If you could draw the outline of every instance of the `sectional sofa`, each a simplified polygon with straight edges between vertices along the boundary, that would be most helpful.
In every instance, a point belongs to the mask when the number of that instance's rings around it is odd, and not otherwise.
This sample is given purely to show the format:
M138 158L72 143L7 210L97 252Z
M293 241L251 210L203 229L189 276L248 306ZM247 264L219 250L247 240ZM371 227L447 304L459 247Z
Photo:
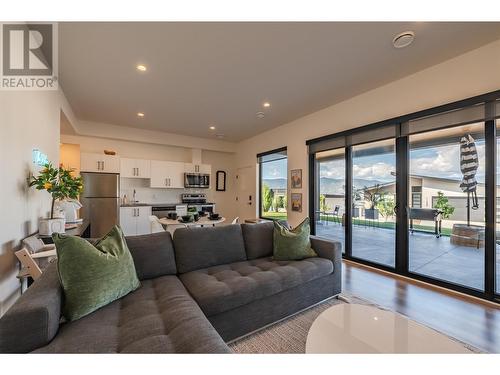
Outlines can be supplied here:
M43 274L0 320L0 353L231 353L226 343L340 293L341 287L341 244L311 236L312 246L319 256L299 261L276 261L272 260L273 244L273 223L222 226L214 228L177 229L173 239L168 232L127 238L127 243L132 254L141 285L139 289L83 318L73 322L64 322L61 318L61 308L64 296L58 280L56 264L52 263Z

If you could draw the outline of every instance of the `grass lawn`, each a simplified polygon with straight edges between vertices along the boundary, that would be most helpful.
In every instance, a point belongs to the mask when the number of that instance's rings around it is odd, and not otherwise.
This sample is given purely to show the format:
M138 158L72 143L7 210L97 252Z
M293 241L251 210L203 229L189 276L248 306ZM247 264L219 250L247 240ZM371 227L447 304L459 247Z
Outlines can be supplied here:
M287 220L287 213L285 212L264 212L263 214L262 212L262 217L265 218L275 220Z

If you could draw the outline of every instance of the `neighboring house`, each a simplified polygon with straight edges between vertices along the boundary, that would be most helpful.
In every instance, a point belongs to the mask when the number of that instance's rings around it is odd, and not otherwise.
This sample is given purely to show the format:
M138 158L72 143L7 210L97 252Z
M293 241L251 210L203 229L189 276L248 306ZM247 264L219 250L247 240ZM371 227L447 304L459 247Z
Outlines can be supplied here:
M409 203L411 207L420 208L430 208L434 207L438 196L438 192L442 192L452 206L455 207L454 213L450 216L449 220L456 221L465 221L467 214L467 194L462 191L459 185L461 181L457 179L440 178L436 177L417 175L410 175L410 192ZM471 222L484 222L484 217L485 213L484 206L484 199L485 183L478 183L477 189L477 193L479 204L479 208L475 210L471 210ZM381 191L391 195L395 195L395 182L391 182L378 185ZM363 189L357 189L363 202ZM497 217L500 216L499 204L497 198ZM500 186L497 186L497 196L500 196ZM374 190L377 186L371 186L368 190Z

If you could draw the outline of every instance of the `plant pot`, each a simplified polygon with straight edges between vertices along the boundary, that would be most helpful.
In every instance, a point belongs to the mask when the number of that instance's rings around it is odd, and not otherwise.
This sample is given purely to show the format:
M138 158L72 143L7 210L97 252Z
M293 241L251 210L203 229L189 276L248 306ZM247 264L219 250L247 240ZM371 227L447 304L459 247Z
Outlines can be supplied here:
M365 218L367 219L374 220L378 220L379 216L379 212L378 209L365 209Z
M54 233L65 233L65 219L63 218L56 218L52 219L40 219L39 224L39 234L43 236L50 236Z

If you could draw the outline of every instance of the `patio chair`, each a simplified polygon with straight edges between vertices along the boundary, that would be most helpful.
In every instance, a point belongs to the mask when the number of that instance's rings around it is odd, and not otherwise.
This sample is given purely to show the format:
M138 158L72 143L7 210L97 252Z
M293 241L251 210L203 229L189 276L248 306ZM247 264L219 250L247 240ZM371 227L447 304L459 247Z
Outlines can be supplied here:
M339 205L335 205L334 210L332 211L328 211L324 212L325 215L328 223L328 217L331 215L333 218L333 222L337 223L341 223L339 215L340 207Z

